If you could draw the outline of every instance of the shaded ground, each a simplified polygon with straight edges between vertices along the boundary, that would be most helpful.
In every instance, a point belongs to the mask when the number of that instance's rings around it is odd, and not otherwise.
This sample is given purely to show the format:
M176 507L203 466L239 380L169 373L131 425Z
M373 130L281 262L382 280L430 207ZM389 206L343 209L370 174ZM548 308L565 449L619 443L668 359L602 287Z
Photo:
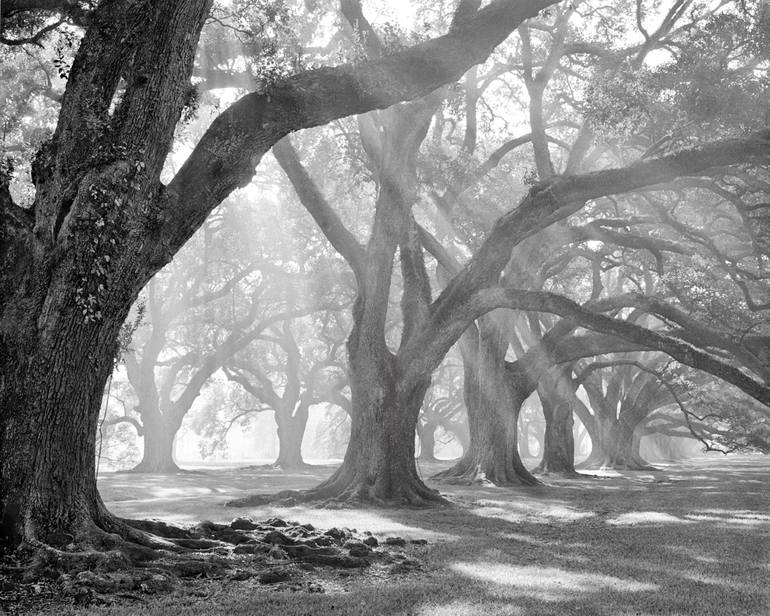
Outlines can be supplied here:
M385 575L380 570L318 572L314 592L279 585L266 586L253 579L238 582L202 579L187 583L170 594L149 595L110 607L81 609L57 607L56 614L222 614L412 614L428 616L477 614L546 615L598 614L603 615L770 615L770 458L758 456L709 457L664 467L657 473L626 472L576 480L548 479L549 485L536 488L484 488L437 486L457 504L447 509L411 510L312 509L308 507L227 509L220 503L250 492L309 487L332 472L329 466L293 473L261 469L207 471L204 475L183 474L163 477L106 474L99 485L110 510L129 518L157 518L171 523L191 525L205 519L225 523L240 515L259 520L277 516L325 528L342 526L369 530L379 537L427 538L429 545L409 547L422 564L419 571ZM425 477L448 465L420 465Z

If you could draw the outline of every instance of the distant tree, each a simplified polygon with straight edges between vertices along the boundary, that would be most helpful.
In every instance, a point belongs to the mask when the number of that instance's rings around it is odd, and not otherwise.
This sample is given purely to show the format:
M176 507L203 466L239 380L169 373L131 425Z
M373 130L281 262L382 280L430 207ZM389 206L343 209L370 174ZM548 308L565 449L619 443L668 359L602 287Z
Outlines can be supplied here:
M307 322L288 320L261 337L259 343L236 355L225 364L224 372L231 381L240 385L259 406L251 405L238 414L243 418L255 408L273 411L279 442L279 452L273 466L287 470L299 469L307 466L302 457L302 444L311 406L324 402L330 402L327 392L336 385L328 381L337 376L327 374L327 369L338 370L341 364L338 355L340 344L337 340L325 345L323 340L314 339L312 331L317 324L314 320Z

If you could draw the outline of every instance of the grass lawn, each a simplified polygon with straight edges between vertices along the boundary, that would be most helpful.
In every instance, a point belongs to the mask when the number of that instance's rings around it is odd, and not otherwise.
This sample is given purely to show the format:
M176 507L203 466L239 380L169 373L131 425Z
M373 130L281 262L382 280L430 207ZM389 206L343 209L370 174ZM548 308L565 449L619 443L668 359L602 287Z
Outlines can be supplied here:
M238 582L199 580L185 583L168 595L151 595L109 607L81 609L62 607L56 614L145 614L226 615L413 614L423 616L504 615L759 615L770 615L770 457L763 456L706 457L661 467L660 472L611 473L576 480L548 479L548 485L535 488L493 488L438 486L454 503L452 507L423 510L399 509L314 509L309 507L225 509L222 502L245 493L312 486L332 471L330 466L292 474L262 469L217 469L198 474L163 476L104 474L99 485L110 510L125 517L156 518L179 524L192 524L206 518L221 523L243 515L258 520L277 516L325 528L336 526L369 530L379 536L392 535L428 539L429 545L407 548L424 563L420 571L402 575L385 575L374 567L363 572L315 571L324 593L312 593L259 584L255 579ZM445 467L447 463L421 466L425 477Z

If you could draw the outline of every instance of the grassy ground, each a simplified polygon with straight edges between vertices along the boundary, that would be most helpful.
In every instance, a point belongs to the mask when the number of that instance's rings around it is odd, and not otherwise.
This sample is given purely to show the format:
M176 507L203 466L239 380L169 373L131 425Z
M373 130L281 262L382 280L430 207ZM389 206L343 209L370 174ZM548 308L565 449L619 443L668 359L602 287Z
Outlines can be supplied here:
M423 562L422 572L388 577L371 571L346 575L327 573L319 581L325 593L297 592L258 584L255 580L225 583L201 580L172 593L105 608L59 609L56 614L121 615L145 614L226 615L413 614L422 616L505 615L769 615L770 605L770 458L758 456L712 457L661 467L661 472L612 474L575 480L551 479L544 487L509 489L438 486L456 504L449 508L424 510L325 510L304 507L225 510L221 502L249 492L311 486L332 470L326 466L292 475L265 469L221 470L161 477L107 474L99 485L110 509L121 516L155 518L188 525L203 519L223 522L242 515L257 519L278 516L323 527L344 526L386 535L428 539L429 546L412 548ZM444 465L422 465L424 476L441 469Z

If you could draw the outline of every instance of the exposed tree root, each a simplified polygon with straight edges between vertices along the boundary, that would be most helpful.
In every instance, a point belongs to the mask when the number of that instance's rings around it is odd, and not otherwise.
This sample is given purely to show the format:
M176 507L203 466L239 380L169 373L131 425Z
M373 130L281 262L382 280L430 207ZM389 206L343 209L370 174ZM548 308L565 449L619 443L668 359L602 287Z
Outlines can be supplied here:
M508 464L502 463L498 464L484 463L479 462L471 456L461 458L459 462L449 469L433 475L432 479L455 485L481 485L502 487L519 485L532 486L542 483L530 473L521 462Z
M279 459L272 464L267 467L277 470L291 471L312 469L315 466L302 460L298 461L290 461L292 462L282 461Z
M544 470L540 467L538 467L532 471L541 477L572 479L577 479L585 477L585 476L576 471L570 471L560 470L554 471L546 469Z
M358 473L347 471L343 466L333 476L316 487L301 491L291 490L283 491L273 494L257 494L226 502L224 506L235 507L261 506L269 503L288 505L320 501L328 507L375 505L381 507L429 507L450 504L438 491L428 487L418 477L406 476L400 481L387 483L369 480Z
M577 466L579 469L594 470L641 471L651 472L658 471L662 469L660 469L647 463L647 462L641 459L623 460L613 460L610 458L600 458L602 459L587 460Z
M303 575L302 565L360 569L374 566L403 573L404 569L419 568L419 563L405 554L403 549L407 542L400 538L386 538L383 545L371 534L335 528L322 532L307 524L303 525L275 518L261 523L240 517L228 525L203 522L188 530L156 521L110 519L102 520L110 526L110 532L92 522L85 522L66 545L54 546L29 538L14 553L14 565L1 564L0 573L21 585L39 581L56 586L63 597L80 604L98 602L99 596L132 593L158 592L170 589L182 579L196 577L216 578L235 581L256 577L263 583L275 583ZM414 544L425 544L425 540L414 540Z

